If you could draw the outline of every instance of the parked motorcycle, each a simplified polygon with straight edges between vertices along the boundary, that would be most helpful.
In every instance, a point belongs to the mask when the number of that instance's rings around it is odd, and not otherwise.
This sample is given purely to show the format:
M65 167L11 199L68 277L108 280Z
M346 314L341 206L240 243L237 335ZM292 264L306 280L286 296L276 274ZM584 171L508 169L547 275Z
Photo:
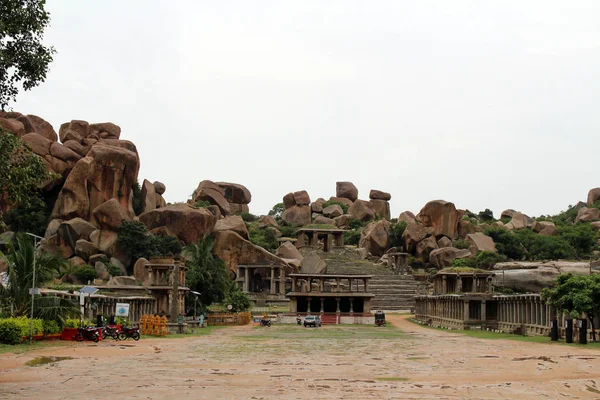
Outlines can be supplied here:
M115 340L119 340L119 332L117 328L117 327L104 326L102 329L103 329L103 338L111 337Z
M260 324L260 326L265 326L270 327L271 325L271 321L269 320L261 319Z
M100 340L100 336L95 327L79 327L78 329L78 333L74 336L75 340L79 342L86 340L97 342Z
M125 340L129 338L131 338L137 341L140 339L140 332L139 327L132 327L130 328L125 326L121 326L121 331L117 337L121 340Z

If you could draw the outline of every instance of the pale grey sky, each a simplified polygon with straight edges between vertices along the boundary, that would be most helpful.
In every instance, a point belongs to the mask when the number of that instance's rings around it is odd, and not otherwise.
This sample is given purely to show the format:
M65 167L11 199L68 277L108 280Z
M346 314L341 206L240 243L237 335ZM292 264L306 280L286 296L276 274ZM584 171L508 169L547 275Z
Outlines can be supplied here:
M288 192L304 189L315 199L335 195L335 181L348 180L356 184L361 199L373 188L390 192L393 217L406 209L416 213L427 201L440 198L476 212L490 207L497 217L503 209L514 208L533 216L557 212L585 198L589 189L600 185L598 154L600 147L600 2L596 1L289 1L111 1L49 0L47 6L53 19L45 40L58 50L46 83L19 96L12 109L44 117L58 130L61 123L74 119L114 122L122 127L122 137L137 144L141 160L140 179L159 180L167 184L166 201L185 201L202 179L246 184L253 196L250 211L263 215Z

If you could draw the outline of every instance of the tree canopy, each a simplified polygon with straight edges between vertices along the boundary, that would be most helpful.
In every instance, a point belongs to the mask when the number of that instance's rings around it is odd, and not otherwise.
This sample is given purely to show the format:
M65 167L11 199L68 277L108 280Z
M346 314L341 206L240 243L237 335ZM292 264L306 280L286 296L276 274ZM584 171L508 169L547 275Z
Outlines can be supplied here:
M29 90L45 80L49 65L53 61L54 47L43 45L43 34L50 21L50 15L44 8L46 0L2 0L0 4L0 107L3 111L10 101L15 101L21 84L24 90Z
M545 288L542 292L542 299L547 302L550 306L557 310L566 312L573 317L587 317L590 321L594 340L595 340L594 319L600 315L600 274L584 275L565 274L558 276L555 287L549 288Z
M6 201L13 205L27 205L31 201L32 195L43 182L51 176L41 158L32 152L24 143L20 138L6 132L0 128L0 185L3 189Z

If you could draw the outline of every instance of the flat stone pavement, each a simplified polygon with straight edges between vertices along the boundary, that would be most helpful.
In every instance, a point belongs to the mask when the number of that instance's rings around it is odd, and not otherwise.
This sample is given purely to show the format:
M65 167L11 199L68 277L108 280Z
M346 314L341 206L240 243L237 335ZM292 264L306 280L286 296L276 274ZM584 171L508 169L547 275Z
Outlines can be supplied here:
M218 329L209 335L180 339L145 339L135 342L68 343L20 355L0 354L0 399L91 399L112 398L155 399L171 398L184 399L475 399L565 399L600 398L600 351L586 348L505 340L484 340L422 327L406 321L407 316L387 314L388 318L404 335L387 335L394 330L383 328L324 327L319 329L275 325L271 328L238 327ZM38 356L66 356L72 359L35 367L24 364Z

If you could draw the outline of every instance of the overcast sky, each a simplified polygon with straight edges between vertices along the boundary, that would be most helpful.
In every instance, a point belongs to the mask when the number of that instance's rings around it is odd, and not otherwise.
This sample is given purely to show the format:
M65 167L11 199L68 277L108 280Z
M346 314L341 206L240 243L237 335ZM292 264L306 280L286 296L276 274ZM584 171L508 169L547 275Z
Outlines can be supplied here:
M392 217L407 209L417 213L428 200L444 199L476 212L490 207L498 218L502 209L513 208L532 216L555 213L585 198L589 189L600 185L600 2L596 1L311 1L114 1L48 0L52 20L45 39L58 50L46 82L34 90L20 94L13 110L39 115L58 127L70 119L116 123L122 127L122 138L136 143L141 159L140 178L165 182L167 202L186 201L202 179L243 183L252 193L251 213L264 214L288 192L306 189L312 198L335 196L335 181L353 181L358 188L360 198L367 199L370 188L391 192Z

